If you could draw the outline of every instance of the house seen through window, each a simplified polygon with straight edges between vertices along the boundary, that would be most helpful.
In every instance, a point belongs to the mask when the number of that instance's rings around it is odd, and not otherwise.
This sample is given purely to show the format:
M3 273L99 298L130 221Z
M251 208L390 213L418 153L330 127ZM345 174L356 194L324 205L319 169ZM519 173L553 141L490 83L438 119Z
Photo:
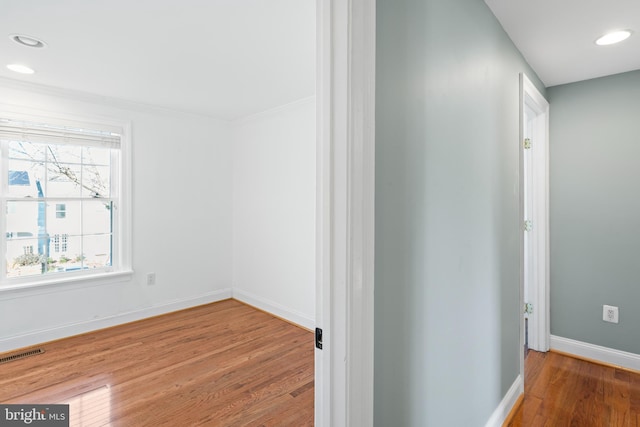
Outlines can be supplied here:
M61 219L66 217L66 206L63 202L62 204L56 204L56 218Z
M34 278L81 271L110 270L114 265L114 245L117 241L118 216L113 214L119 202L118 193L120 149L120 135L113 132L52 124L0 118L0 142L2 150L2 164L6 166L2 194L5 216L5 241L3 247L5 261L4 280L28 276Z

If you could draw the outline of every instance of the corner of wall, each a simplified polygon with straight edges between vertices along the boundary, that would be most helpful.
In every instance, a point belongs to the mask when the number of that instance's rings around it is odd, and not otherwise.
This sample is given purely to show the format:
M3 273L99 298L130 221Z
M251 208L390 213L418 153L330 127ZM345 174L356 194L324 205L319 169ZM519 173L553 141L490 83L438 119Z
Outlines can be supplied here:
M518 375L515 381L507 392L498 406L494 411L484 427L501 427L507 419L511 412L515 408L519 401L520 397L524 392L524 384L522 376Z
M40 344L68 337L102 329L172 312L221 301L232 297L232 290L228 288L204 294L199 296L182 299L154 306L109 316L102 318L89 320L26 333L21 335L13 336L0 339L0 352L8 351Z
M266 312L311 331L315 329L315 319L293 309L284 306L274 301L264 298L243 290L238 289L234 287L231 292L233 298Z

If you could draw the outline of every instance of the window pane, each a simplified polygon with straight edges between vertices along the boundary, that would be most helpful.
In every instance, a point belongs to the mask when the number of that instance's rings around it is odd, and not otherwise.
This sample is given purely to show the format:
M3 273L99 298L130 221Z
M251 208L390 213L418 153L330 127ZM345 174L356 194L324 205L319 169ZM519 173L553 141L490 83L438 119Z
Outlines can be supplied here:
M105 166L83 165L82 168L82 197L95 197L106 198L110 197L110 168Z
M45 257L38 253L38 239L17 237L7 239L7 252L6 256L8 277L14 277L36 275L42 274L43 264Z
M38 197L37 182L39 181L43 187L44 192L44 185L43 178L45 175L45 169L43 164L29 161L19 160L9 160L9 168L7 177L8 181L8 197Z
M42 268L33 267L47 261L46 273L65 271L69 271L74 267L81 266L82 260L80 256L82 252L81 221L81 201L70 201L63 203L48 203L36 200L10 201L7 206L7 262L9 277L42 274ZM65 218L57 218L58 206L64 206Z
M41 144L36 144L28 142L11 141L9 144L9 159L22 159L36 161L44 161L45 157L45 152L46 146Z
M50 237L49 272L56 272L73 271L81 269L82 265L82 237L66 234L52 234Z
M104 267L111 264L112 232L112 201L99 200L46 202L33 200L9 201L7 205L7 262L9 278L28 275L38 275L43 273L43 262L46 275L52 273Z
M55 201L47 204L47 213L46 222L47 230L50 235L60 234L61 235L65 234L70 235L82 235L82 219L81 202L77 201ZM60 216L61 212L65 213L63 217ZM63 205L64 210L59 209L59 206L61 209Z
M111 235L95 235L93 236L85 236L83 240L84 257L84 267L89 269L109 266L111 263Z
M67 164L63 163L51 164L48 164L48 174L47 189L45 195L47 197L81 197L81 189L80 185L81 179L81 166L76 164Z
M11 201L7 202L7 238L10 239L32 237L38 237L38 223L39 207L44 210L40 211L44 213L45 203L34 200L29 200L25 201Z
M82 147L73 145L55 145L51 144L47 146L47 161L52 164L71 163L77 164L81 163L82 155Z
M83 147L82 156L83 154L82 162L87 165L110 166L111 162L111 149L100 148L88 146L89 147Z
M83 201L83 235L100 234L110 234L112 230L111 223L111 212L112 206L110 201L92 201Z

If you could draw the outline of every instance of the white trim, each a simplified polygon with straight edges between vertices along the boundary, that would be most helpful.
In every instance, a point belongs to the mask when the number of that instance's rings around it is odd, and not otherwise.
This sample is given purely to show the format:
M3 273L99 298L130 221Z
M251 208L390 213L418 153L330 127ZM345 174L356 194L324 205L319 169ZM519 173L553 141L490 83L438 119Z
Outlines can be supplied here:
M518 226L523 227L522 221L525 215L525 207L524 190L525 186L524 171L524 160L523 143L525 128L524 90L523 85L524 75L520 72L519 85L519 126L518 153L519 167L518 172L519 209ZM520 326L519 359L520 371L520 376L524 378L524 356L525 334L524 303L525 298L524 294L525 282L525 242L524 235L520 227L518 235L519 241L520 278L519 289L519 305L518 309Z
M516 379L506 394L485 425L485 427L501 427L516 403L520 395L524 394L524 384L522 375L518 375Z
M240 289L232 288L232 298L250 305L301 326L307 329L313 330L315 327L315 319L295 310L289 308L270 300Z
M361 0L351 2L350 18L351 46L349 107L351 148L348 154L350 163L348 176L349 216L349 232L347 236L350 242L348 296L348 328L347 345L349 362L347 368L347 426L373 426L374 376L374 268L375 200L375 44L376 29L375 0Z
M557 336L551 335L550 339L551 349L574 355L599 362L624 368L640 371L640 355L633 353L618 350L570 339Z
M331 29L331 0L316 0L316 7L316 157L316 307L316 327L321 328L328 336L330 324L330 313L331 287L328 283L331 270L330 258L331 222L330 202L331 198L331 150L330 146L331 120ZM314 385L314 425L320 427L331 427L331 396L332 380L330 351L332 351L327 339L323 339L323 350L316 349L314 357L315 372Z
M223 289L195 297L177 300L167 303L93 320L64 325L20 335L0 339L0 352L3 352L39 344L84 333L131 322L197 306L211 303L231 298L231 289Z
M521 222L524 218L524 151L523 147L524 131L525 105L537 113L534 122L534 136L531 151L533 168L532 177L533 210L531 219L533 223L533 229L530 233L533 247L531 261L533 273L530 298L534 308L534 312L529 318L530 323L529 348L539 351L548 351L549 347L550 325L550 281L549 258L549 168L548 164L549 150L549 104L525 74L520 73L520 138L518 142L520 147L520 202ZM520 311L524 305L524 266L525 262L524 239L521 233L521 290ZM521 315L521 345L524 345L524 319ZM524 374L524 357L521 353L521 374Z
M104 96L82 91L61 88L29 82L22 81L0 76L0 86L8 89L21 90L27 91L43 95L63 98L75 101L83 102L100 105L106 105L114 108L145 113L172 114L178 114L188 116L206 118L228 124L229 120L220 117L198 112L184 110L152 104L149 104L113 97Z
M68 125L72 124L84 126L95 127L101 130L106 130L121 133L121 138L127 135L131 138L131 120L127 118L122 117L126 115L121 113L120 117L116 117L108 115L85 113L73 113L65 111L49 110L45 108L34 107L27 105L0 102L0 109L3 115L13 119L43 121L63 125ZM64 98L79 101L83 101L80 99L74 99L70 94ZM40 94L37 89L33 89L33 93ZM0 88L2 88L2 77L0 77ZM121 139L120 143L122 146L123 140Z
M241 125L246 123L260 120L266 118L288 111L295 109L307 104L315 103L315 95L307 97L272 108L259 112L255 113L236 119L230 121L230 124L233 126Z
M374 218L375 32L375 0L317 0L317 7L317 167L317 229L316 274L317 326L323 329L323 350L316 350L315 425L320 427L373 426L373 334Z
M73 289L107 285L119 283L130 280L135 273L131 270L121 270L112 272L101 272L93 274L82 274L76 275L73 272L61 277L52 277L47 280L17 283L18 284L5 285L0 287L0 301L10 299L14 299L24 297L30 297L41 294L56 293Z
M120 206L117 207L120 217L118 222L119 230L116 230L119 236L118 243L119 247L118 253L120 260L120 268L124 270L133 270L133 201L132 197L134 185L133 180L132 166L133 150L133 143L132 124L130 120L123 124L123 133L121 139L119 182L119 192Z

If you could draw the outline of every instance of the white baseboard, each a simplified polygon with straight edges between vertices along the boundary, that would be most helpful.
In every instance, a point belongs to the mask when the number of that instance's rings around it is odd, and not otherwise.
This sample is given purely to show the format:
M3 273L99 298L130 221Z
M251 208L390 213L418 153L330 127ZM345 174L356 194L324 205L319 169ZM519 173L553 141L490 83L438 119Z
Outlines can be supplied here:
M516 379L506 394L485 425L485 427L501 427L504 422L517 401L520 395L524 393L524 384L522 376L518 375Z
M557 336L550 335L550 345L551 349L589 359L599 362L624 368L640 371L640 355L587 343Z
M56 327L37 331L22 335L5 338L0 339L0 352L4 352L35 345L55 340L101 329L176 311L200 305L206 304L231 298L232 292L230 288L208 293L197 297L178 300L155 306L115 315L103 318Z
M281 305L275 302L248 292L234 288L232 291L232 296L233 298L279 317L310 330L315 330L315 319L297 311Z

